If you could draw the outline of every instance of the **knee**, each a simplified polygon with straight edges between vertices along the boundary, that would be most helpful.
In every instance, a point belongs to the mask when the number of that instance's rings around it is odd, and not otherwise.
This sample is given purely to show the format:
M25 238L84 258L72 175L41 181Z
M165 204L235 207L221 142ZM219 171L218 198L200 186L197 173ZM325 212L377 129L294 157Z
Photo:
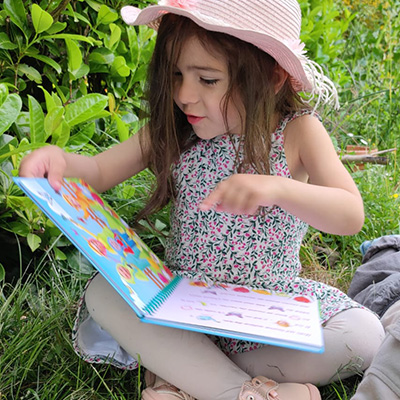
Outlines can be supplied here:
M333 317L328 322L324 330L326 336L331 338L330 342L338 353L340 353L340 346L347 355L346 358L350 361L358 363L361 369L364 370L368 367L379 348L384 338L384 330L382 325L377 316L368 310L359 308L347 310Z
M101 294L107 294L107 289L108 289L106 285L107 283L103 277L99 274L98 274L92 278L92 279L88 284L84 294L85 303L88 310L90 314L95 313L100 308L104 301L104 296Z
M97 274L87 286L84 297L86 306L88 311L92 317L98 324L104 328L109 325L114 323L121 317L121 313L132 311L126 303L111 285L106 281L104 277L99 274Z

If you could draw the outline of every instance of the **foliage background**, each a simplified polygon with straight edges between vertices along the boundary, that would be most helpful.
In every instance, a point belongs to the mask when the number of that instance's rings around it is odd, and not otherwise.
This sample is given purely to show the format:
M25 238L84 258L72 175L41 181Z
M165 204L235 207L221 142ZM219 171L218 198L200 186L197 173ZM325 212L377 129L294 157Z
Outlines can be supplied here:
M48 144L57 144L67 151L94 154L135 134L145 119L142 100L144 76L154 44L154 32L146 27L135 28L124 25L118 13L124 4L144 6L156 1L102 0L3 0L0 9L0 399L61 399L136 398L142 375L84 363L72 351L70 336L77 302L92 268L12 182L11 177L16 175L21 158L29 151ZM324 121L340 154L350 145L365 145L383 150L398 148L399 135L399 70L400 2L396 0L300 0L303 16L303 38L310 57L320 63L338 85L342 108L338 111L327 109L322 111ZM397 151L386 153L388 165L365 164L364 169L348 166L365 199L366 220L362 232L352 237L337 237L310 229L301 251L305 274L346 289L361 259L359 247L362 242L382 235L399 233L398 160ZM152 181L151 175L146 171L104 195L128 222L142 205ZM166 209L154 216L155 231L144 221L142 235L154 249L162 255L164 239L160 232L168 233L168 214ZM327 399L350 398L358 380L354 379L323 388L323 397Z

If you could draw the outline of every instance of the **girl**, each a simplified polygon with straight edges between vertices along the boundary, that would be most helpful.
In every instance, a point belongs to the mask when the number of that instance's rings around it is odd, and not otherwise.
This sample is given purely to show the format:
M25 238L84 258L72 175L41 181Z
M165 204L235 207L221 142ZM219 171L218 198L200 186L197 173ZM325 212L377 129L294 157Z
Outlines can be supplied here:
M74 331L75 348L80 355L93 362L108 361L125 368L136 368L138 359L147 369L147 387L142 394L142 400L196 399L200 400L289 399L321 399L318 390L310 383L322 385L367 368L384 335L377 317L335 288L300 277L299 248L308 224L328 233L343 235L357 233L363 225L363 204L356 186L338 158L329 137L318 118L297 92L308 92L318 101L335 101L336 94L332 84L306 56L299 38L301 19L298 3L294 0L165 0L143 10L129 6L122 9L123 19L130 25L147 24L159 30L149 73L149 98L150 120L145 129L125 142L91 158L65 152L50 146L35 151L23 160L20 170L22 176L47 176L54 188L58 190L62 176L83 178L97 190L104 191L148 167L155 173L157 185L139 219L172 201L170 238L166 250L166 263L176 274L198 279L245 284L284 292L312 295L319 299L326 351L321 355L230 339L214 338L198 333L141 323L115 291L98 275L89 283Z

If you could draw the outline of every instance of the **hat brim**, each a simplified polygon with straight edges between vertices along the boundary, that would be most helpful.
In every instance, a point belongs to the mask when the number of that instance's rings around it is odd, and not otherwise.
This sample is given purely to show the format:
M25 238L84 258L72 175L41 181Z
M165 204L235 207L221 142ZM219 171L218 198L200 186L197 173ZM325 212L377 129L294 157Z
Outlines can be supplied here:
M179 8L175 7L154 5L141 10L132 6L126 6L121 9L121 15L124 21L129 25L150 25L164 15L170 13L183 16L189 18L201 27L207 30L223 33L230 35L252 44L272 56L283 69L287 71L291 78L293 88L297 91L308 91L312 90L312 86L305 73L302 63L295 53L287 46L283 42L278 40L271 36L261 32L248 30L239 29L222 23L221 21L208 16L206 17L195 10Z

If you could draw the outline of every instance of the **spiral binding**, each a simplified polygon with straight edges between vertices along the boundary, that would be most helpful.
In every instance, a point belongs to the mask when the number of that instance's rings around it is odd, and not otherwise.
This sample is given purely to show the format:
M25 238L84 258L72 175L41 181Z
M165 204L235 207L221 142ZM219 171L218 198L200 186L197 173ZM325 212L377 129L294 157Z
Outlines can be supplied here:
M155 297L153 297L143 310L143 312L148 314L151 315L158 310L158 309L166 300L173 292L178 284L182 279L181 277L177 276L175 276L170 283L159 292L157 293Z

